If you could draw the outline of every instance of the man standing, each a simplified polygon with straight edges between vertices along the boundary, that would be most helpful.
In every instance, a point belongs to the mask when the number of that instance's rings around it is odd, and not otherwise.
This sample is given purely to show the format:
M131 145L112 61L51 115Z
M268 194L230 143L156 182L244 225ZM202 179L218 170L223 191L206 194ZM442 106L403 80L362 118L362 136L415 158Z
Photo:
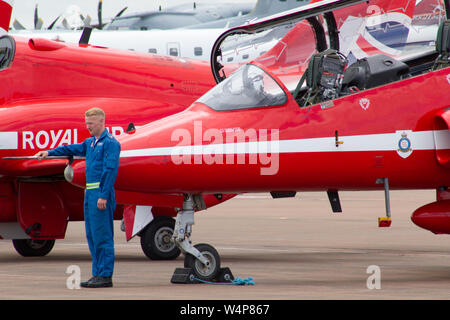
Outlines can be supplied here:
M94 288L103 287L113 287L112 278L114 263L113 214L116 206L114 190L113 186L118 172L120 149L120 144L105 128L105 112L98 108L92 108L85 112L85 120L86 126L92 136L79 144L61 146L49 151L37 152L36 157L40 160L50 156L86 156L86 186L84 204L84 211L86 234L92 259L92 278L85 282L80 283L82 287Z

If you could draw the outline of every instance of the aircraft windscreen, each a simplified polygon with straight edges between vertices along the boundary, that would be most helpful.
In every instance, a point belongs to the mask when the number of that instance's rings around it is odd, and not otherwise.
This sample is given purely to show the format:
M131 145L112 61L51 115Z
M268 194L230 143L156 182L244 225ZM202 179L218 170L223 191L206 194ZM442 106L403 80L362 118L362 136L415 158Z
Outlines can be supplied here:
M283 90L275 80L259 67L251 64L248 64L241 67L225 80L220 83L196 101L204 104L217 111L243 109L271 106L282 105L286 103L287 97Z

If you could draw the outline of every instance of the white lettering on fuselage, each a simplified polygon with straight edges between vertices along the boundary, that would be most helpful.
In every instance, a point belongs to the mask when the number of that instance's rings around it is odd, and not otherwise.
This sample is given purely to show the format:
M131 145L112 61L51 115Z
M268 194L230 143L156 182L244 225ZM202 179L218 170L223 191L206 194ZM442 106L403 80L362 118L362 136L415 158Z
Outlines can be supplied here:
M68 144L73 144L78 143L78 129L61 129L57 130L42 130L36 133L29 131L22 131L22 149L52 149L61 145Z
M118 126L113 126L115 127L106 127L107 131L113 135L114 136L118 136L124 133L125 131L122 127Z
M22 131L22 149L53 149L59 146L79 143L78 129L56 129L54 130L41 130L36 133L32 131ZM120 126L114 126L112 127L106 127L107 131L111 133L114 136L119 136L125 132L124 128Z

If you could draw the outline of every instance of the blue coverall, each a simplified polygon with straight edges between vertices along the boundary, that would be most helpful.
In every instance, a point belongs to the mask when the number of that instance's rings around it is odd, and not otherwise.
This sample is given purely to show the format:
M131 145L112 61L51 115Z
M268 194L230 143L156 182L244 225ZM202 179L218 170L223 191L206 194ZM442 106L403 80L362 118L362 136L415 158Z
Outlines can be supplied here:
M59 156L63 155L82 156L86 156L86 187L84 203L84 211L86 234L90 251L92 258L92 275L102 277L112 277L114 266L114 247L113 216L116 206L114 189L113 185L117 176L121 146L119 142L105 129L96 142L94 136L86 139L83 143L61 146L49 151L49 156ZM99 210L97 207L97 202L99 198L107 199L106 210Z

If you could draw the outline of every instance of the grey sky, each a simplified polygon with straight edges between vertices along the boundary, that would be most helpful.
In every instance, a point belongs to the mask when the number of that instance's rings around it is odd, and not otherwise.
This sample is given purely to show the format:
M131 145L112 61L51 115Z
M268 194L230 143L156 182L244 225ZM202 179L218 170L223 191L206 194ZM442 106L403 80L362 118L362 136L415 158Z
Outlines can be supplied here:
M80 8L83 15L89 14L93 20L97 20L97 12L98 0L15 0L12 14L11 23L16 17L26 28L33 28L34 18L34 8L37 3L39 7L39 15L44 21L44 27L48 26L53 20L67 9L71 5L76 5ZM194 3L194 1L184 0L103 0L103 19L115 16L123 7L128 7L126 14L142 11L147 11L158 10L159 6L165 8L184 3ZM216 2L213 0L200 0L195 3L207 3ZM242 0L222 0L231 3L242 2ZM243 0L246 2L252 2L252 0Z

